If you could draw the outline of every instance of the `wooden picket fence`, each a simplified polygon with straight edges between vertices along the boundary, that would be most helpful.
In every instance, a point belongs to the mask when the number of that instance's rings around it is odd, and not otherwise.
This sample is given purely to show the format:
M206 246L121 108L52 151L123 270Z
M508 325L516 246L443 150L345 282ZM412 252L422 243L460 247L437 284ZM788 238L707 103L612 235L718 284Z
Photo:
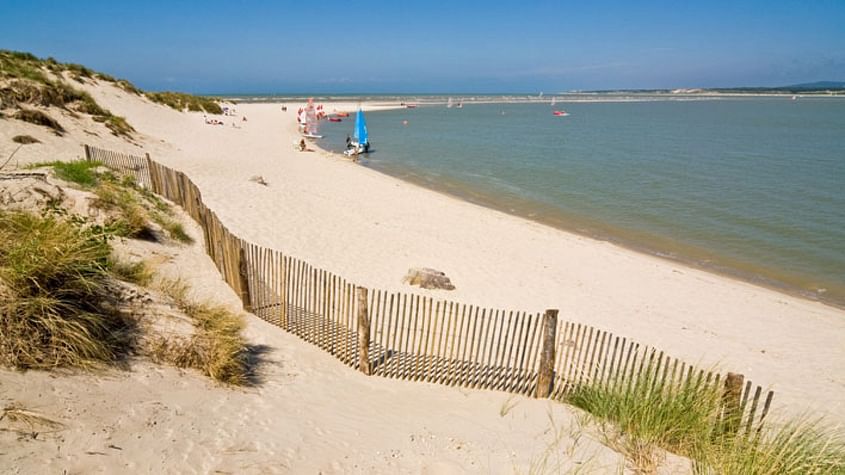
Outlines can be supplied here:
M367 289L293 257L247 242L232 233L203 201L199 188L183 173L157 163L149 158L109 152L85 145L86 159L98 161L119 173L135 178L138 184L182 207L202 227L207 252L230 287L239 295L247 311L323 349L347 365L368 374L454 386L495 390L561 400L581 384L627 384L645 377L662 385L707 384L722 389L724 418L736 432L748 434L759 431L771 405L774 392L768 390L762 403L763 388L732 372L724 376L695 367L648 346L581 323L558 320L556 310L537 313L498 310L432 298L416 294Z
M97 161L122 174L134 177L137 183L146 189L150 189L152 185L148 165L148 161L144 158L84 145L86 159L90 161Z

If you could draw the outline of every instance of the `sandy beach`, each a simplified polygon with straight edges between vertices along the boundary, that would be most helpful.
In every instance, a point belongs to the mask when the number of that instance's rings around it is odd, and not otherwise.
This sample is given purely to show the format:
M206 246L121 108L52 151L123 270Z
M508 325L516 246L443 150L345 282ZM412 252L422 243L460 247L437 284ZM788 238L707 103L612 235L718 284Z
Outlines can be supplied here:
M427 291L426 295L496 308L541 311L546 308L560 308L562 318L585 323L630 337L692 362L743 373L748 379L776 390L776 404L794 410L813 409L845 421L845 346L845 311L709 273L555 229L464 202L395 179L323 152L296 152L293 145L297 140L294 103L283 113L279 104L238 104L238 117L226 119L225 126L207 126L199 113L178 113L106 86L89 91L103 104L128 118L137 129L151 138L141 145L158 161L187 172L203 191L205 200L230 227L252 242L283 251L371 288L409 291L401 280L409 268L424 266L444 271L458 287L453 292ZM357 104L326 104L326 110L354 110ZM270 185L263 188L248 180L261 174Z
M202 113L180 113L108 85L82 85L99 103L128 120L138 132L134 144L107 135L95 136L73 127L63 139L40 133L41 146L22 149L15 157L18 166L49 159L73 159L82 155L82 143L137 155L148 153L157 161L187 173L202 190L204 200L232 230L248 241L285 252L369 288L408 292L495 308L532 311L558 308L562 319L589 324L642 342L699 365L738 372L776 392L775 407L791 414L811 411L845 423L845 311L706 272L484 208L398 180L324 151L298 152L293 145L299 141L293 104L239 104L236 117L222 117L224 125L206 125ZM271 348L265 375L268 384L256 390L230 392L174 370L147 368L141 375L120 373L103 378L75 375L72 389L44 374L3 373L3 399L43 397L36 407L69 407L68 411L101 412L103 420L119 419L119 438L158 421L175 433L197 432L199 440L151 441L145 450L167 457L126 468L172 467L169 462L202 463L196 471L244 469L250 461L264 460L247 471L269 470L270 462L244 453L277 453L280 471L367 472L371 470L429 473L525 471L554 440L546 441L554 427L574 427L577 419L566 406L493 392L465 390L361 376L328 356L256 318L248 316L248 339ZM237 307L237 300L199 248L188 255L175 256L161 271L186 279L200 296L213 296ZM452 291L425 291L403 285L402 278L411 267L431 267L447 273L457 288ZM122 415L124 403L100 405L121 381L141 388L124 402L131 405L160 400L160 419ZM596 460L598 471L619 467L619 456L588 437L571 460ZM126 445L106 431L72 444ZM7 120L2 129L4 138L33 127ZM325 110L352 111L359 104L329 103ZM103 466L77 459L80 469ZM49 467L64 467L67 459L56 458ZM250 180L261 175L267 187ZM499 412L514 400L515 410ZM112 460L106 466L117 469L121 464Z
M137 146L105 142L101 146L136 154L147 152L161 163L184 171L200 186L205 200L229 227L251 242L291 254L369 288L410 291L401 280L410 267L431 267L447 273L457 288L453 291L419 291L425 295L495 308L535 311L558 307L562 318L588 324L632 338L689 361L736 372L776 391L776 404L795 410L812 409L845 420L845 346L845 311L639 253L457 200L395 179L322 151L298 152L295 113L300 104L287 104L287 113L277 104L237 104L238 117L224 117L225 126L205 125L202 113L180 113L107 86L86 88L101 104L126 117L144 137ZM330 103L325 110L354 110L358 104ZM270 186L258 186L249 178L261 175ZM71 158L82 151L64 151Z

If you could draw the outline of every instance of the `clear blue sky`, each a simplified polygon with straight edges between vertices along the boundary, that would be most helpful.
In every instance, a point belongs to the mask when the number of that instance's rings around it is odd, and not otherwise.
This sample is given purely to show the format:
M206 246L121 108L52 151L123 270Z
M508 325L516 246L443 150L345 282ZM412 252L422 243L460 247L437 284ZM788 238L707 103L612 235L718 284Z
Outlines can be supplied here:
M408 3L403 1L315 1L281 2L240 0L191 2L183 1L144 1L0 0L0 48L22 50L68 62L76 62L132 81L146 89L173 89L199 93L254 92L555 92L576 89L706 87L756 85L779 85L820 80L845 80L845 0L763 1L563 1L549 2L461 1Z

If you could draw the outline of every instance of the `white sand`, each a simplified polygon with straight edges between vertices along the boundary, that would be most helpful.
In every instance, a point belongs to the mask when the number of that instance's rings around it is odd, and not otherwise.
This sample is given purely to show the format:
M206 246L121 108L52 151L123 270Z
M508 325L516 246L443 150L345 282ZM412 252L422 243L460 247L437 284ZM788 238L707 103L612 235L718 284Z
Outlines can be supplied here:
M257 244L275 248L372 288L409 291L400 281L409 267L429 266L444 271L458 288L454 291L422 291L428 295L485 306L534 311L559 307L562 318L590 324L653 345L685 360L735 371L776 390L776 407L787 406L792 413L812 408L845 422L845 311L708 273L486 209L408 184L323 152L296 153L295 103L284 114L278 104L239 104L238 112L249 120L225 118L227 126L206 126L200 113L179 113L106 86L88 89L105 107L126 118L140 133L140 147L72 130L69 139L133 153L149 151L156 160L184 171L200 186L206 202L234 232ZM507 465L507 447L515 445L521 472L539 444L530 438L549 427L544 419L547 406L557 413L559 406L520 398L518 408L526 408L514 420L499 417L498 410L509 396L501 393L469 391L364 377L279 330L251 318L249 336L272 347L268 384L255 392L231 393L210 401L202 391L183 397L175 388L184 383L167 370L156 370L162 381L144 383L133 400L163 400L179 434L196 430L196 440L175 442L171 460L211 460L198 472L235 462L237 453L269 450L291 469L356 470L375 460L392 463L389 451L396 448L409 458L397 465L378 465L414 471L435 470L442 463L454 470ZM230 295L208 262L179 268L196 277L191 283L211 295ZM473 457L451 456L449 438L473 441ZM52 404L62 395L59 381L31 382L28 374L19 381L52 388ZM115 379L95 379L89 391L105 387ZM248 179L261 174L270 184L264 188ZM122 418L120 404L100 408ZM44 159L35 147L20 158ZM192 418L178 419L178 411L190 406ZM327 109L352 109L354 105L329 105ZM8 140L0 136L0 152L6 152ZM429 430L438 442L423 443ZM70 153L65 145L62 155L77 156L82 148ZM132 375L113 376L135 382ZM598 457L612 466L612 457ZM572 420L565 410L559 418Z
M206 126L200 113L179 113L108 86L88 89L105 107L123 116L146 137L139 141L156 160L184 171L200 186L205 200L232 230L254 243L280 250L371 288L409 291L400 281L410 267L430 266L447 273L457 290L424 292L433 296L497 308L534 311L559 307L562 318L589 324L652 345L688 361L735 371L776 391L776 404L825 411L845 422L845 311L688 267L470 204L387 176L324 152L296 153L295 103L283 113L279 104L238 104L239 117L225 119L227 126ZM326 104L326 110L353 110L356 104ZM248 180L259 174L270 183L266 188ZM138 147L127 145L119 149L138 154Z
M17 373L0 369L0 408L15 403L63 425L59 428L0 421L0 473L432 473L527 473L532 469L564 473L579 468L589 473L616 473L624 464L623 457L597 442L589 430L582 429L574 410L561 404L489 391L472 391L368 377L345 366L317 348L252 316L244 336L262 352L258 386L245 389L225 389L196 374L135 361L131 371L112 370L102 374L69 376L38 372ZM219 276L202 249L200 228L190 224L187 231L201 242L190 246L163 246L134 241L132 250L159 262L158 273L171 278L181 277L192 284L194 298L218 300L236 310L241 304ZM9 430L39 433L35 439Z
M204 125L201 114L182 114L138 100L116 97L124 94L104 88L92 91L98 99L153 139L144 143L155 159L187 172L201 188L206 201L232 229L254 243L284 251L371 288L409 291L400 281L410 267L429 266L445 272L457 287L454 292L430 291L429 295L492 307L536 311L559 307L562 318L587 323L659 348L691 362L737 372L776 391L775 405L789 405L792 410L817 409L845 422L845 311L632 251L470 204L387 176L323 152L299 153L291 145L298 140L294 118L298 104L288 104L288 112L282 112L279 104L243 104L236 107L249 121L235 120L239 127ZM354 104L328 104L325 109L353 110ZM270 183L266 188L248 180L259 174Z

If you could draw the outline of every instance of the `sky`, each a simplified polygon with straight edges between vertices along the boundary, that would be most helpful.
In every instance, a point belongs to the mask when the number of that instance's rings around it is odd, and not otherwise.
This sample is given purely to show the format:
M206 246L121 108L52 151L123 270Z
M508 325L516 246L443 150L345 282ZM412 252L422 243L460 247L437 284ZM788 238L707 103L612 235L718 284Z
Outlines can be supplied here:
M632 88L665 88L773 86L825 80L845 81L845 0L691 1L475 1L419 2L391 1L312 1L208 0L202 1L0 0L0 47L79 64L129 80L147 90L174 90L197 93L452 93L547 92Z

